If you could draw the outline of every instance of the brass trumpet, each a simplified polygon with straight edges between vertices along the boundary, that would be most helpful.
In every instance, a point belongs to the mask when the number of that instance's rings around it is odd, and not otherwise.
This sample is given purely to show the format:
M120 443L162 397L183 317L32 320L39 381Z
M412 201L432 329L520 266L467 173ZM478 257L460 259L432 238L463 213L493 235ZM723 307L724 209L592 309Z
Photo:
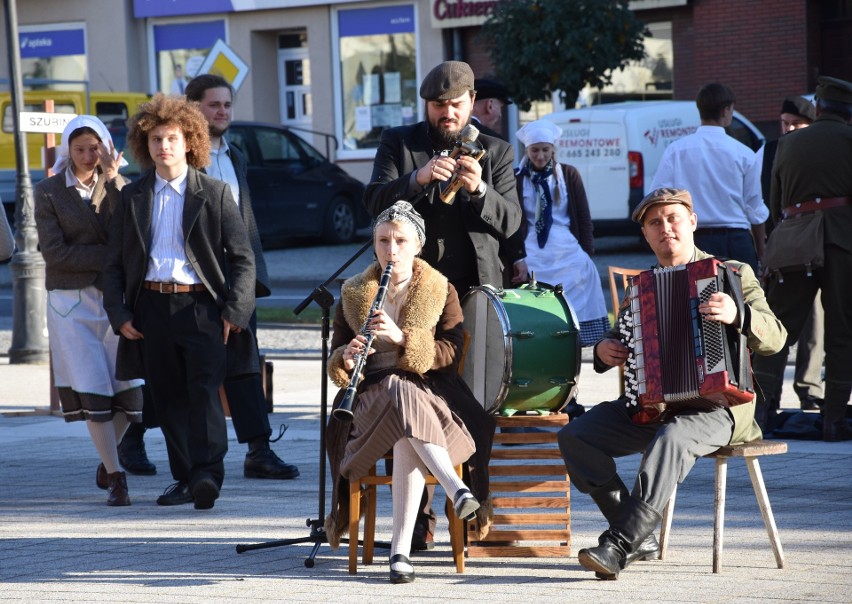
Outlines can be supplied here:
M355 356L355 365L349 383L339 407L333 410L332 415L340 421L348 422L353 420L354 415L352 410L357 394L357 390L375 334L369 328L369 324L375 313L382 309L386 296L394 263L389 261L381 277L379 287L367 317L361 329L360 334L366 337L364 352Z

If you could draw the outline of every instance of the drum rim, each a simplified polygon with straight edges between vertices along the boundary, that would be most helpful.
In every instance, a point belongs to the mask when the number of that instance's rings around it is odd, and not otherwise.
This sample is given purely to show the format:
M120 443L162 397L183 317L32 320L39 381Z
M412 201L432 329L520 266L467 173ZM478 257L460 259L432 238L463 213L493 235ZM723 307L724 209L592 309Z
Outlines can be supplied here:
M489 414L495 414L502 406L508 396L512 373L513 345L508 314L499 294L502 290L487 284L473 287L465 294L464 301L476 291L482 292L490 300L500 304L492 304L497 311L497 316L500 323L505 351L502 375L498 392L491 406L484 407Z

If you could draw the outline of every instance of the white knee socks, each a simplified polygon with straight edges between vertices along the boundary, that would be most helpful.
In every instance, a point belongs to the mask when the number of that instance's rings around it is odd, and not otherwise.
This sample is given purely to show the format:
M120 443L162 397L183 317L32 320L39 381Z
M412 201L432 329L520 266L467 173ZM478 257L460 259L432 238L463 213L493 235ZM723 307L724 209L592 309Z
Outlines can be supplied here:
M427 470L407 438L402 438L394 445L393 452L392 493L393 513L393 536L391 545L390 556L401 554L407 557L410 555L412 535L425 482L425 474ZM401 572L412 572L411 566L403 563L395 563L391 569Z
M428 469L441 485L451 500L459 490L468 488L456 473L446 448L431 443L427 443L414 438L408 438L407 440Z
M103 463L108 474L114 473L120 470L117 449L116 431L112 421L102 422L94 422L87 419L86 424L95 447Z

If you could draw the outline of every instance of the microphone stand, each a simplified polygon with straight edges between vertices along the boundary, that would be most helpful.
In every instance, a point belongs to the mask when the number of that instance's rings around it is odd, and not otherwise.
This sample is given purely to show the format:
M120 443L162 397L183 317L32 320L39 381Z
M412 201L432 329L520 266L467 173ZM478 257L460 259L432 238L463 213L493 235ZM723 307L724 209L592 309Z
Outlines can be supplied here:
M315 288L293 311L298 316L312 301L317 303L322 309L321 405L320 424L319 470L320 476L318 503L318 517L314 519L306 518L306 525L310 530L309 535L303 537L270 541L253 544L238 544L235 551L239 554L247 551L306 543L313 543L312 549L304 563L307 568L313 568L320 545L328 542L324 526L325 521L326 453L326 426L328 414L328 385L327 371L330 328L330 310L335 301L334 295L329 292L327 288L338 276L373 245L372 238L323 283ZM349 539L342 539L344 543Z

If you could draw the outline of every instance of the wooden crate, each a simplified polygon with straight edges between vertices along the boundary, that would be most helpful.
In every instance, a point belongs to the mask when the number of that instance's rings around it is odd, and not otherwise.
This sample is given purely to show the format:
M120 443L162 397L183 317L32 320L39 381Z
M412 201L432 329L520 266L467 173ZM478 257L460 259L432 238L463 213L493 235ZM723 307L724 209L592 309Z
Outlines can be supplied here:
M570 555L570 483L558 446L556 437L557 431L569 421L566 414L551 414L546 416L534 415L519 415L497 418L497 427L489 466L494 512L493 526L483 542L501 544L487 546L477 539L475 521L468 523L468 557L566 557ZM545 432L503 433L498 429L505 427L533 427L546 430Z

